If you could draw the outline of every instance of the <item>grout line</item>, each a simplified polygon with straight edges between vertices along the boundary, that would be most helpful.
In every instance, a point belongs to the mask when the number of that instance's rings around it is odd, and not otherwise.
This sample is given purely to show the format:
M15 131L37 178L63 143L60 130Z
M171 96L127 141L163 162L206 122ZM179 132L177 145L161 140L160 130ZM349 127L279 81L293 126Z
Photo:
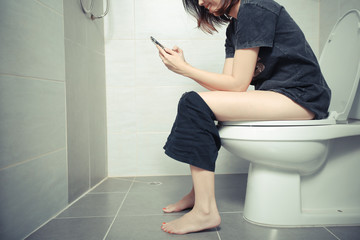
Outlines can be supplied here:
M166 213L168 214L162 213L157 213L141 214L126 214L120 216L124 217L143 217L160 216L182 216L186 214L188 212L184 211L186 212L170 213Z
M240 210L241 211L236 211L224 212L220 212L219 210L219 214L230 214L239 213L243 213L243 209L242 211Z
M123 205L133 185L135 180L135 178L134 178L132 183L131 184L120 205L115 215L113 220L110 225L107 231L104 236L103 240L105 240L111 229L119 213L119 212Z
M87 127L86 125L88 136L87 134L86 142L87 148L88 146L87 152L88 156L87 157L87 161L88 179L88 187L91 187L91 183L92 171L91 167L92 153L91 151L92 147L92 134L91 121L92 117L91 114L92 112L89 106L89 104L86 104L86 110L85 112L87 116ZM86 95L88 102L91 97L90 95L91 91L89 85L90 84L87 84ZM90 73L89 75L89 70L88 68L86 69L85 78L87 83L89 83ZM86 29L85 34L85 42L86 40L85 46L87 46L88 42L88 37L87 30ZM88 60L87 63L89 63Z
M323 228L326 230L338 240L342 240L339 238L332 232L326 227Z
M117 179L115 180L123 181L127 181L131 182L130 181L134 183L136 182L137 183L151 184L152 183L160 183L159 185L163 184L161 183L163 182L155 181L144 181L134 180L137 178L133 177L135 178L131 180L129 179Z
M94 195L109 194L126 194L126 191L114 191L110 192L107 191L103 192L91 192L87 193L90 195Z
M34 80L44 81L48 81L60 83L64 83L65 81L65 77L63 80L55 79L45 78L33 76L22 75L18 74L8 73L0 73L0 76L7 76L20 78Z
M137 52L136 29L136 24L137 14L138 12L136 11L137 3L139 1L133 1L132 5L133 11L133 34L132 38L134 50L132 54L133 54L134 60L135 65L136 65L138 60L136 52ZM139 137L138 132L139 134L139 124L138 117L136 117L135 126L135 174L139 176L139 163L140 165L138 147ZM133 70L134 78L134 89L136 89L138 85L138 80L137 78L138 76L137 71L138 73L136 66ZM135 103L137 102L138 96L138 91L135 91L134 95L133 95ZM138 111L136 111L135 116L138 116Z
M164 213L162 213L158 212L160 213L156 213L140 214L129 214L123 215L121 216L128 217L141 217L158 216L164 216ZM181 211L183 212L167 213L166 216L182 216L188 212L186 211ZM231 213L243 213L241 212L224 212L226 213L224 214ZM225 213L220 212L218 213L223 214ZM81 217L74 217L77 218L83 218ZM58 217L57 219L59 219Z
M63 17L64 17L64 10L62 13L48 5L38 0L35 0L38 4L43 6L44 7L48 9L54 13L55 13L60 16Z
M64 105L64 119L65 127L64 125L65 144L65 155L66 175L66 182L67 188L66 195L67 193L66 200L68 204L69 202L69 174L70 176L69 169L69 154L68 150L69 146L68 145L69 141L68 136L69 138L68 129L68 108L69 110L67 103L67 83L66 78L65 76L64 85L64 97L63 101ZM64 42L64 55L65 53L65 40ZM64 66L65 70L66 72L66 66ZM64 25L63 23L63 27L64 29Z
M131 176L127 177L108 177L114 180L121 181L128 181L130 182L135 181L133 180L137 177L135 176Z
M219 232L219 227L216 227L216 232L219 239L220 240L221 240L221 238Z
M54 219L54 220L58 220L58 219L62 220L71 219L80 219L95 218L111 218L115 216L78 216L76 217L59 217Z
M16 163L12 164L0 169L0 171L4 170L21 165L21 164L25 164L31 161L37 160L44 157L58 152L64 150L66 150L66 146L49 152L43 153L39 155L33 157Z

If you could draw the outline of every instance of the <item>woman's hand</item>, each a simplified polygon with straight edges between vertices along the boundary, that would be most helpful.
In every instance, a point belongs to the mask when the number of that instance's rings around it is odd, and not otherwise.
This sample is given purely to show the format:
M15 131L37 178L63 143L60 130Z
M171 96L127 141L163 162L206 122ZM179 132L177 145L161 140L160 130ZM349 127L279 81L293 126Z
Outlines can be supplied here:
M182 75L185 73L185 69L188 65L188 64L185 60L183 52L179 47L175 46L174 47L173 49L165 48L165 50L158 46L157 47L159 51L159 55L163 62L169 70Z

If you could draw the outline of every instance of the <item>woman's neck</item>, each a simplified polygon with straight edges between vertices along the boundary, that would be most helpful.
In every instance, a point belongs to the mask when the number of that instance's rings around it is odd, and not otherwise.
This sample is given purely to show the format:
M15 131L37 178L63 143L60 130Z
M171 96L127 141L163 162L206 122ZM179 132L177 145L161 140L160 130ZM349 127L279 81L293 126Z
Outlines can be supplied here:
M239 0L239 2L232 7L228 15L234 18L237 18L238 12L241 4L241 0Z

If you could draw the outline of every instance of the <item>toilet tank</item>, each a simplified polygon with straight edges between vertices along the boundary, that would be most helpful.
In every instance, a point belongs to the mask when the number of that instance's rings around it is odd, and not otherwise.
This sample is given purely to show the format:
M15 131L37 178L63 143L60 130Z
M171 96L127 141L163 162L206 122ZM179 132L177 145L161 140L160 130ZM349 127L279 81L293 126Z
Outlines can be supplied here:
M360 119L360 107L359 103L360 99L359 81L360 75L360 12L357 10L351 10L338 20L338 21L334 27L325 45L319 61L323 75L332 92L331 101L329 111L336 113L335 117L338 122L347 122L348 118Z

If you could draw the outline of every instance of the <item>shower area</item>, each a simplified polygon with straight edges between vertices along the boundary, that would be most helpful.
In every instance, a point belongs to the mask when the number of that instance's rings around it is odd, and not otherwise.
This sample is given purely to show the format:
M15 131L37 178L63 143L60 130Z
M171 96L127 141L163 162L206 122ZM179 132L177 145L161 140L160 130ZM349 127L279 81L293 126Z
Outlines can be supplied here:
M177 101L183 92L191 90L200 91L205 90L189 80L171 73L164 68L149 37L153 36L168 47L177 45L184 49L186 59L195 66L207 70L221 72L224 56L225 27L212 37L195 29L196 23L184 12L181 0L0 0L0 239L23 239L108 177L189 175L188 166L168 159L163 153L162 148L175 117ZM277 0L284 5L303 30L318 57L334 22L346 11L353 8L360 9L360 2L356 0ZM237 159L222 149L217 165L217 174L247 173L248 163Z
M104 23L102 18L91 20L91 13L83 13L80 1L19 0L13 1L0 1L0 212L0 239L21 239L37 228L91 188L107 177L107 150L105 64ZM106 8L101 1L93 1L92 12L94 16L101 16ZM85 8L89 10L91 1L83 0Z

